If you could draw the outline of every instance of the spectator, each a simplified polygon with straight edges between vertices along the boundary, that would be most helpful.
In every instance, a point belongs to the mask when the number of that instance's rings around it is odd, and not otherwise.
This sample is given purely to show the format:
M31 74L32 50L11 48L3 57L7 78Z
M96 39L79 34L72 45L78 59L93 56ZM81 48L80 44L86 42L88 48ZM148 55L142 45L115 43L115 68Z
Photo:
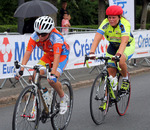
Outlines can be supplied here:
M68 34L69 30L67 27L70 27L71 26L69 20L69 15L66 13L65 12L61 23L61 27L66 27L66 28L62 28L62 34Z
M67 9L67 1L63 1L62 3L62 7L60 11L60 23L61 23L64 15L66 12L69 16L69 21L71 18L71 17Z

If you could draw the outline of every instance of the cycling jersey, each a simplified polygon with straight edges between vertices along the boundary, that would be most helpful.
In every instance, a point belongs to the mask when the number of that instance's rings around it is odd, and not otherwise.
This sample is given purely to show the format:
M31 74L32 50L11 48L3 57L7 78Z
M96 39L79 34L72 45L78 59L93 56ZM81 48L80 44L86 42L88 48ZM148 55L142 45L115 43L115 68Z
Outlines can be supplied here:
M129 36L129 38L127 46L129 46L133 39L133 35L131 34L130 27L131 29L129 21L122 17L121 18L116 28L112 27L109 23L108 19L107 18L103 20L102 24L99 27L97 31L99 33L105 36L105 38L111 43L109 44L113 44L113 46L119 47L119 46L121 42L121 37L124 36Z
M51 36L50 34L49 40L48 38L46 41L43 41L45 42L39 41L39 38L37 34L36 33L35 31L31 36L27 47L27 51L33 51L33 49L34 49L36 45L47 54L48 54L48 55L53 57L55 55L53 54L68 55L69 53L69 45L65 42L63 37L61 33L55 28L52 30Z
M61 33L55 28L54 28L51 33L49 37L46 41L42 42L43 41L39 41L39 38L35 31L31 36L29 42L27 46L27 51L33 51L33 49L34 49L36 45L42 50L44 51L44 55L42 57L39 61L38 64L43 65L41 66L45 66L46 63L49 63L50 67L53 67L51 66L54 59L54 54L60 54L60 59L59 64L57 70L60 74L62 73L66 66L69 58L69 45L65 42L63 37Z
M118 24L115 28L110 25L108 20L107 18L103 20L102 24L99 27L97 31L99 33L105 36L105 37L109 42L110 43L107 49L106 56L112 57L112 56L116 54L118 50L121 43L121 37L124 36L129 36L128 44L127 44L125 49L123 53L125 55L126 59L127 60L128 60L133 56L135 48L135 38L134 40L132 33L131 35L130 27L131 29L130 24L125 18L121 17L121 18ZM108 60L108 63L113 65L114 66L115 66L114 61Z

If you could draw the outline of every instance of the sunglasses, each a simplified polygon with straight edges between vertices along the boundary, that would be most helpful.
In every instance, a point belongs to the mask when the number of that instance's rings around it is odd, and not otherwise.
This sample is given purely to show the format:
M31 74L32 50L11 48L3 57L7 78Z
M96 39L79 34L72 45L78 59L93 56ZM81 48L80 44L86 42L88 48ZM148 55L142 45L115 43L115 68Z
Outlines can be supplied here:
M44 37L49 33L40 33L36 32L38 36Z

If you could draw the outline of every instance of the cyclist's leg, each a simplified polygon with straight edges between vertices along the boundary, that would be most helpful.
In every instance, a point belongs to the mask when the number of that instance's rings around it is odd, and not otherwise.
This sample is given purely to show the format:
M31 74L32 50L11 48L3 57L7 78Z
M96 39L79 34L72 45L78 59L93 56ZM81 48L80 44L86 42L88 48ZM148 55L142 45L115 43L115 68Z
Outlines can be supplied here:
M119 65L121 69L121 73L123 77L122 80L122 84L121 89L123 90L127 90L129 87L129 83L127 71L127 66L126 61L130 59L133 55L135 48L135 44L134 46L135 40L131 41L134 43L130 43L130 46L127 46L123 54L120 59Z
M120 59L119 64L120 69L121 68L120 74L121 73L123 77L126 77L127 75L127 69L126 58L125 54L123 54Z
M66 55L62 55L60 56L60 60L57 70L56 75L58 78L59 79L60 76L63 72L68 62L68 56ZM56 90L60 97L63 97L64 95L64 93L60 82L57 80L57 82L55 83L51 83L49 80L49 84Z
M111 58L116 54L117 50L117 48L113 47L112 44L109 44L106 54L106 56L110 57ZM111 74L113 78L114 77L116 76L116 69L114 68L108 68L109 77ZM108 64L110 64L110 65L115 67L115 62L111 60L108 60Z
M113 78L114 77L116 76L116 69L114 68L108 68L109 77L111 74ZM115 65L114 61L110 60L108 60L108 64L110 64L115 67ZM112 55L107 52L106 51L106 56L111 57L113 57L113 55Z
M58 80L60 76L64 69L66 65L68 60L68 56L64 55L63 55L61 56L60 57L60 62L57 69L56 75L58 78ZM64 93L62 89L61 84L57 79L57 82L55 83L49 81L51 80L48 80L49 84L55 89L60 97L63 97L64 95ZM50 67L51 67L53 60L53 58L46 54L44 54L42 58L41 58L37 64L44 66L47 64L45 63L49 63ZM44 75L46 72L45 68L44 70L40 70L40 75Z
M64 114L67 110L67 103L69 99L67 95L68 94L65 94L62 88L62 87L61 83L57 80L56 84L55 82L50 82L52 81L48 80L49 84L55 89L60 97L60 114ZM58 66L57 71L55 75L59 78L60 76L63 72L63 71L65 68L68 62L68 56L66 55L61 55L60 57L60 61Z
M64 114L67 110L67 105L68 97L65 93L64 95L64 91L63 91L61 83L60 83L58 79L56 83L54 82L50 82L52 81L48 79L49 84L53 87L60 97L60 114ZM56 74L55 74L58 78L59 80L59 78L66 66L68 62L68 55L61 55L60 57L60 61L58 66ZM52 58L45 54L40 60L38 64L45 66L46 63L49 63L50 66L52 61L53 63L53 58ZM41 69L40 74L45 74L45 70L42 71Z
M133 39L134 40L130 43L129 47L127 44L125 51L124 49L124 52L120 59L119 65L122 70L121 73L123 77L126 77L127 75L127 66L126 61L130 59L132 57L135 50L135 40Z

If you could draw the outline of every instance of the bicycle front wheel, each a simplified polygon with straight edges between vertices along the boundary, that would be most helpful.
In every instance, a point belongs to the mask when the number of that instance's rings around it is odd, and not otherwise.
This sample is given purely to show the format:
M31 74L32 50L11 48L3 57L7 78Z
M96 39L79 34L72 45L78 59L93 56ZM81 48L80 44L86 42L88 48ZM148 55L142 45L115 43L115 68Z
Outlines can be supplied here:
M106 80L106 76L103 76L105 75L101 73L101 74L98 75L95 80L91 89L90 98L90 112L92 119L93 120L95 124L100 125L104 120L106 114L108 110L109 98L109 94L108 92L106 96L105 92L107 88L106 85L107 85L106 82L107 82ZM100 106L103 102L104 104L104 98L107 98L106 103L106 108L103 110L100 109Z
M60 98L58 94L57 95L56 90L53 97L52 108L51 106L52 115L53 113L57 113L56 115L51 118L51 120L52 126L54 130L62 130L66 129L66 128L68 125L71 118L73 106L73 90L71 84L68 79L64 79L59 82L61 82L64 93L68 95L69 99L68 103L67 101L67 106L68 108L66 113L62 115L55 111L59 110L59 106Z
M34 86L30 85L32 86L28 86L24 89L23 90L19 96L16 102L13 114L12 126L12 130L37 130L39 121L39 112L40 112L38 108L39 108L39 104L37 99L36 97L36 101L35 98L35 93ZM36 117L35 118L34 120L31 120L31 116L33 109L33 102L35 100L35 105L36 104L34 108L34 112L37 112L32 115Z
M128 72L129 84L129 89L125 91L127 92L125 92L120 94L119 92L118 95L118 100L115 104L117 113L121 116L125 115L126 112L128 108L130 100L131 92L131 90L130 77ZM118 86L118 90L120 90L122 83L122 78L120 75Z

